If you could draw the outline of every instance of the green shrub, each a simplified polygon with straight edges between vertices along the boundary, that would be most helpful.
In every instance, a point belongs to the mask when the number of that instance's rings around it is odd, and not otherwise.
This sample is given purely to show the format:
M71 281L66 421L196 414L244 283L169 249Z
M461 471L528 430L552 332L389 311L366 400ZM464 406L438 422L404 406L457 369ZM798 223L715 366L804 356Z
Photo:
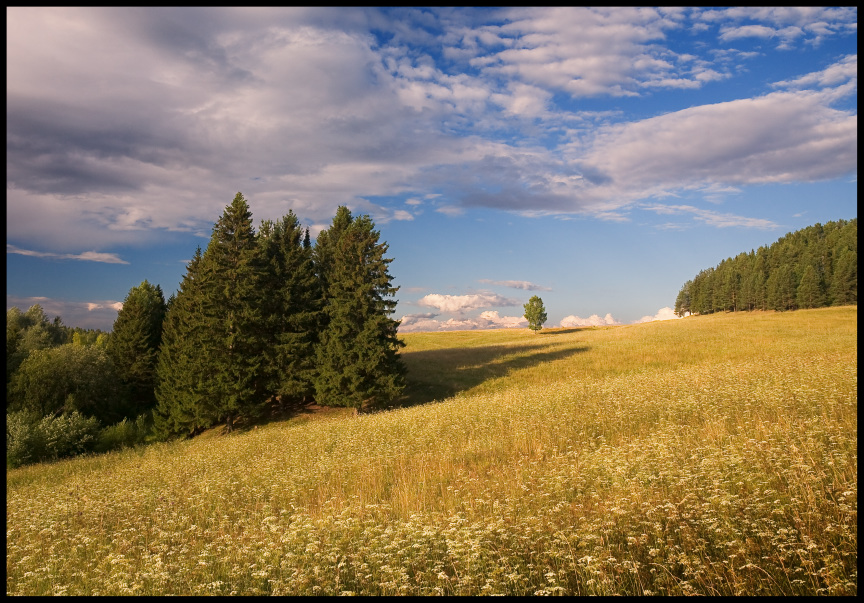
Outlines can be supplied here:
M7 466L16 467L26 464L52 460L80 454L93 449L99 429L98 419L81 415L77 411L55 417L49 416L39 419L33 415L22 411L7 414Z
M140 415L135 421L130 421L124 418L120 423L102 429L98 436L98 440L95 447L96 452L106 452L145 443L149 434L152 421L148 413Z
M25 411L7 413L7 467L17 467L37 461L45 456L45 445L44 436L39 427L39 418Z

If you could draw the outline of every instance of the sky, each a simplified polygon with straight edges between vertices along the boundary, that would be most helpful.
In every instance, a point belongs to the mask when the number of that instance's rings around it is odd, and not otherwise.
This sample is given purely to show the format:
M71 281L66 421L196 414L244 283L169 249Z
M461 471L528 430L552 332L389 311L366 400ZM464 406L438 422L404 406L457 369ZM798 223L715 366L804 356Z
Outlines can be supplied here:
M197 246L206 247L214 224L238 191L247 198L255 226L293 211L315 238L344 204L356 215L369 214L387 245L402 332L527 327L523 305L536 294L547 309L546 327L620 325L670 318L680 287L700 271L812 224L857 217L857 9L848 7L766 8L231 8L7 8L7 308L38 305L67 325L110 330L129 290L146 280L174 293Z

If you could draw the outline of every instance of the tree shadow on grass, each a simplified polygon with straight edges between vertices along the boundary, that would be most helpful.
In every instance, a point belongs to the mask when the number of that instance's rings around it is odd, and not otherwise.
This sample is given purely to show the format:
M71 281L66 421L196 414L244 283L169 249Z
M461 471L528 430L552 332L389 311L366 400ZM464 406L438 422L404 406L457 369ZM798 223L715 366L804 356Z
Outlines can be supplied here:
M577 346L551 351L544 345L534 345L508 346L502 345L465 348L454 348L403 353L401 357L407 369L405 393L394 406L407 407L444 399L477 386L487 381L505 376L514 371L565 358L588 350L588 346Z

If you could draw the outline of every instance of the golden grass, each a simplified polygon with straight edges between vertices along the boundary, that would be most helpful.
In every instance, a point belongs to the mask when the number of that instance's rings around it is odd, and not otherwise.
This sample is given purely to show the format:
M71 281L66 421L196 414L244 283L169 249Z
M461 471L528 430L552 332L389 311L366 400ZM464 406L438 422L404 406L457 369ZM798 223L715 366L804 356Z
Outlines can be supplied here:
M722 594L857 594L857 306L783 313L729 314L600 329L407 334L404 357L410 371L407 403L433 402L369 415L290 420L231 435L210 437L7 471L7 594Z

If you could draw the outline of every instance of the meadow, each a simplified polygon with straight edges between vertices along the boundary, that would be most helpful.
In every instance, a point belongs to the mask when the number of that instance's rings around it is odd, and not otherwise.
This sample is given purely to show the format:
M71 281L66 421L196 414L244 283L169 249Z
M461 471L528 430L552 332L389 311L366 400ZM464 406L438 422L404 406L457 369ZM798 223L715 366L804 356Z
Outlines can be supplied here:
M356 416L341 410L309 414L224 436L217 429L195 438L7 471L7 595L194 595L198 594L517 595L857 595L857 306L789 312L722 314L616 327L591 328L403 334L409 387L399 408Z

